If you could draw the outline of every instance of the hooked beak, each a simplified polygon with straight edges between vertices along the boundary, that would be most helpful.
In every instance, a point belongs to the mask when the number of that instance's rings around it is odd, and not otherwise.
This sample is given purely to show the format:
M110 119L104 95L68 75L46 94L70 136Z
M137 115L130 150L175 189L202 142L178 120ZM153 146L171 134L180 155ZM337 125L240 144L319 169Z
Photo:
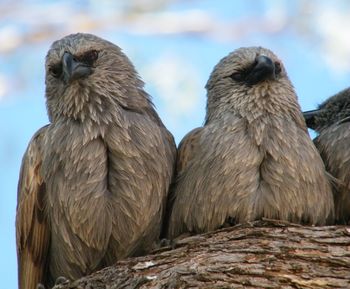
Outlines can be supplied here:
M92 73L92 71L91 67L81 62L77 61L75 57L70 53L69 52L65 52L62 59L63 76L64 82L68 83L74 80L79 79L86 77Z
M321 113L323 111L319 109L315 109L317 110L312 110L304 112L303 113L304 118L307 126L309 128L314 129L316 128L315 117Z
M275 79L275 65L273 61L269 57L262 55L260 55L256 57L255 61L255 65L252 70L251 70L247 79L248 83L248 84L253 85L261 81L265 80L269 78Z

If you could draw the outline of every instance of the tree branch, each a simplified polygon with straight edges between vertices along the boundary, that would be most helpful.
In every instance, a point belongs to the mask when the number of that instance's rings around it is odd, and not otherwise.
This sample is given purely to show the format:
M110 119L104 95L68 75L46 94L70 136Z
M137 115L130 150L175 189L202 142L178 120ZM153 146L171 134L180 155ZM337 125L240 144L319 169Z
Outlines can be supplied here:
M107 268L69 284L55 286L54 289L83 288L89 289L116 288L350 288L350 227L340 226L316 227L306 227L273 220L265 220L246 224L240 225L205 234L190 237L174 242L174 248L166 247L161 248L154 254L142 257L130 258L119 262L114 266Z

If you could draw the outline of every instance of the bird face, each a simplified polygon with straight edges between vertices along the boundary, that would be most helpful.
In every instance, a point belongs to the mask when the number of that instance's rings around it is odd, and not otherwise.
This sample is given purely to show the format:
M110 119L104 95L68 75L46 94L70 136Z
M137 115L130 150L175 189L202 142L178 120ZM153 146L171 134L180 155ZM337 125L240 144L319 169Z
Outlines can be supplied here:
M67 36L53 43L46 57L46 94L48 111L50 119L56 119L60 117L66 117L83 120L90 116L96 119L99 117L98 114L119 103L127 107L128 96L133 95L138 95L137 91L133 91L143 86L143 84L139 79L133 66L126 56L122 53L119 47L105 40L93 35L80 33Z
M268 98L279 94L279 91L290 91L293 96L294 90L287 76L282 63L270 50L260 47L250 47L246 48L241 48L236 50L225 57L215 66L206 86L208 94L207 116L213 113L209 110L217 110L218 107L222 111L226 109L235 110L263 98ZM278 102L278 100L269 98L272 101Z
M65 51L60 62L50 64L48 70L50 76L57 79L61 81L66 85L76 80L80 80L85 78L92 74L94 67L95 62L98 57L98 51L94 50L89 50L80 55L76 56L67 51Z
M283 75L284 70L280 61L271 51L260 47L252 47L248 48L240 48L231 53L220 61L215 67L207 84L207 88L209 89L219 83L222 79L233 80L226 83L231 86L237 85L241 86L242 85L252 86L262 81L275 80Z
M274 61L269 57L262 54L256 56L254 60L250 65L244 66L233 71L229 77L234 81L240 83L244 83L251 86L256 84L262 81L272 79L270 80L275 80L278 75L281 71L281 67L279 61Z
M99 55L103 47L98 38L91 35L81 34L75 34L67 36L60 40L54 42L46 57L46 74L47 96L50 97L56 97L59 92L63 94L65 90L76 85L83 84L89 80L89 76L95 72L96 66L100 64Z

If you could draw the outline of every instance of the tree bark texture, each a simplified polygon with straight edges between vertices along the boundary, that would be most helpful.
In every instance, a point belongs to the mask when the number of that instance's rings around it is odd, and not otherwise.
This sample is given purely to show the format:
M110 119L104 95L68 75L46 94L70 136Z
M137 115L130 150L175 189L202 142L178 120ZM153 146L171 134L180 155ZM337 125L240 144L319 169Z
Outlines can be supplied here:
M55 289L75 289L158 288L294 288L350 288L350 227L340 226L316 227L308 227L270 220L265 220L223 229L218 231L189 237L173 242L172 246L161 247L151 255L126 259L91 275L67 284L55 285Z

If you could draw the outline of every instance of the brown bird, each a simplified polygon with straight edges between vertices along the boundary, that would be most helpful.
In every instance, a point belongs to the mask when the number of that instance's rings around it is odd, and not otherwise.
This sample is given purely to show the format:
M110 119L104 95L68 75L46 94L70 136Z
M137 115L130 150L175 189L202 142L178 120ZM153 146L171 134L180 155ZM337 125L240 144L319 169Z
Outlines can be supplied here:
M53 43L46 57L46 99L50 124L40 129L33 137L24 156L19 180L17 214L16 218L19 285L20 289L36 288L37 282L50 287L59 276L75 279L111 264L124 257L144 253L150 250L154 241L159 238L163 211L174 168L176 149L173 138L159 118L148 95L143 88L143 83L129 60L116 45L93 35L80 33L67 36Z
M173 238L185 232L199 233L213 230L222 226L226 223L251 221L262 217L286 220L291 222L323 225L332 221L334 207L331 189L322 160L310 138L292 85L280 60L269 50L259 47L239 48L222 59L215 67L206 85L208 98L205 125L195 129L185 136L180 145L178 153L177 176L172 193L173 203L168 230L168 237Z
M318 149L325 164L328 172L340 181L340 185L336 186L334 191L335 203L335 215L337 223L348 223L350 220L350 88L348 88L331 97L321 104L318 109L311 111L304 112L304 116L308 127L315 130L318 134L314 141L315 144Z

